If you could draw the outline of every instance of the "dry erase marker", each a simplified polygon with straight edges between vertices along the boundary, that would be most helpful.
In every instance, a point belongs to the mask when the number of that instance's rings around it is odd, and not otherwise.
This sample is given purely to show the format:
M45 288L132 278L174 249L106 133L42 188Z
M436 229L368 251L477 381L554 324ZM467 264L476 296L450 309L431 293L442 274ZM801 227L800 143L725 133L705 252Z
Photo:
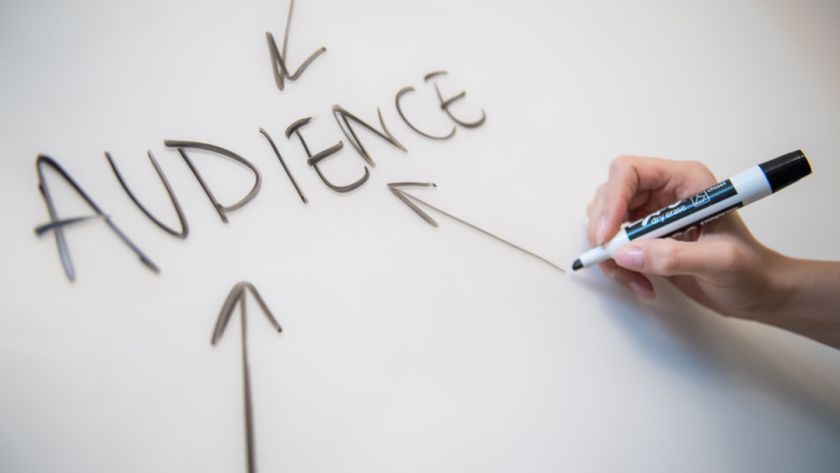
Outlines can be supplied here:
M596 247L582 254L572 265L574 271L612 258L618 250L631 241L644 239L668 237L682 232L769 195L793 183L812 172L805 154L800 149L753 167L714 185L696 195L674 203L622 228L615 237L605 245Z

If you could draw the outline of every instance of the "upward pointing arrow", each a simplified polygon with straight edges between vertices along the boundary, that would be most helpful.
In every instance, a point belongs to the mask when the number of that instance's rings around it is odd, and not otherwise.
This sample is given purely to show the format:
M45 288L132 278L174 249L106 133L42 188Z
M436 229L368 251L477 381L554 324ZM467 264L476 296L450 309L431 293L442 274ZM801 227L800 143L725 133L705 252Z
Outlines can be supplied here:
M436 184L428 182L395 182L387 184L388 189L399 199L421 218L434 227L438 227L437 222L427 213L416 204L422 205L461 224L473 229L485 235L543 262L565 274L565 269L543 257L523 248L488 231L464 220L430 204L403 190L403 188L410 187L437 187Z
M253 409L251 395L250 376L247 349L246 310L246 290L250 291L256 301L271 324L279 332L283 332L281 327L254 286L248 282L239 282L232 288L225 301L217 318L211 340L211 345L215 346L222 336L235 308L238 304L240 308L242 364L243 375L244 407L247 469L248 473L256 472L253 424Z

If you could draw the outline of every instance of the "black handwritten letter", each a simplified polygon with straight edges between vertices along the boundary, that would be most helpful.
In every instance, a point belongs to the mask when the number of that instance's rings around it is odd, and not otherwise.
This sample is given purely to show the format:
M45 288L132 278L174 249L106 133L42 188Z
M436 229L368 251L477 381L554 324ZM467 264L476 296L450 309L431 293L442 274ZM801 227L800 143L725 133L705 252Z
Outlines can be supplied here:
M128 237L112 220L72 178L56 161L46 155L39 155L36 161L36 170L38 178L38 186L47 208L51 222L35 228L35 233L40 236L50 231L54 232L59 255L65 273L69 281L75 280L75 270L71 259L69 250L64 233L64 227L69 225L88 220L103 220L107 225L138 257L143 264L156 273L160 270ZM66 219L60 219L56 210L55 204L50 193L44 172L44 167L51 167L66 182L67 182L94 212L93 216L77 217Z
M110 153L106 151L105 155L115 175L121 186L132 201L150 220L160 228L171 235L181 239L186 239L189 233L189 227L187 221L179 203L167 179L163 173L159 165L150 151L148 151L148 156L164 187L168 195L177 215L180 224L181 230L177 231L163 223L158 219L147 209L143 206L127 185L123 177L119 171Z
M464 121L455 117L449 109L452 104L466 97L466 92L463 91L449 98L444 99L436 80L435 80L434 87L440 103L441 109L457 124L467 128L475 128L480 126L486 121L486 115L483 109L481 112L481 117L473 122ZM427 82L439 76L447 75L448 71L435 71L428 74L423 78Z
M403 88L396 94L395 101L395 105L398 113L407 126L420 135L435 140L446 140L452 138L456 132L455 126L453 125L449 133L445 135L432 135L421 130L409 121L403 110L401 105L403 96L410 92L414 92L415 91L414 87L408 86Z
M333 110L334 117L345 136L352 146L369 165L374 166L375 165L369 154L357 136L350 122L352 121L366 129L405 153L406 149L390 132L386 126L379 108L377 108L378 116L382 131L376 129L339 105L334 105Z
M281 154L274 141L266 130L261 127L259 130L269 143L285 172L288 178L295 188L301 200L304 204L308 204L308 200L305 196L291 172L285 162Z
M174 140L164 140L164 144L168 147L172 147L177 148L182 157L194 175L224 223L229 222L225 213L241 208L253 199L259 192L261 185L261 175L258 169L250 162L233 152L224 148L215 145L198 142ZM254 175L255 181L251 190L241 199L237 202L229 206L225 206L219 203L188 156L184 148L190 148L199 149L219 154L235 161L250 169Z
M307 163L313 167L320 178L330 189L340 193L345 193L353 190L359 187L365 183L369 177L369 169L365 166L363 176L353 183L343 186L336 185L330 182L323 174L318 165L320 162L341 150L343 146L343 142L339 142L313 155L299 130L312 120L312 117L307 117L294 122L287 128L286 133L287 138L291 139L291 135L294 134L298 137L308 157Z

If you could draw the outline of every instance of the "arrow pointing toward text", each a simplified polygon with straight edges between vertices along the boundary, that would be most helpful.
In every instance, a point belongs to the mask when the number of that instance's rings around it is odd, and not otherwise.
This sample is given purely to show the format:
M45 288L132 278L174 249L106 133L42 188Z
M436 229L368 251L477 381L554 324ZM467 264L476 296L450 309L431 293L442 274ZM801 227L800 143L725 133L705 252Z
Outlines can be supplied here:
M437 223L431 216L418 206L418 204L426 207L453 220L530 256L539 260L564 273L564 269L558 265L543 257L523 248L488 231L449 213L426 202L413 195L406 192L403 188L412 187L436 187L436 184L425 182L396 182L387 184L388 189L399 199L421 218L434 227L438 227Z
M241 344L243 379L243 391L246 443L247 469L248 473L255 473L255 456L253 424L253 409L251 395L250 376L247 349L246 310L246 290L250 291L256 301L271 324L279 332L283 331L255 287L250 282L240 282L233 287L223 305L217 319L211 340L211 345L215 346L221 337L238 303L240 310L241 332Z

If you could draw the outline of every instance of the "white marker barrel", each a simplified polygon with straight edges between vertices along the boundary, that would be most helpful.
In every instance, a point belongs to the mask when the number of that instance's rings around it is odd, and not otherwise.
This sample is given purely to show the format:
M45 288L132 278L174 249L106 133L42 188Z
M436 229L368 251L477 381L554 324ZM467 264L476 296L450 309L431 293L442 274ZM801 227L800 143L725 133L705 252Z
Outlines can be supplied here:
M748 169L693 196L674 203L622 228L615 237L604 246L593 248L582 255L572 266L576 270L609 259L622 247L631 241L636 240L672 236L730 212L775 192L811 173L811 168L805 155L800 149Z

